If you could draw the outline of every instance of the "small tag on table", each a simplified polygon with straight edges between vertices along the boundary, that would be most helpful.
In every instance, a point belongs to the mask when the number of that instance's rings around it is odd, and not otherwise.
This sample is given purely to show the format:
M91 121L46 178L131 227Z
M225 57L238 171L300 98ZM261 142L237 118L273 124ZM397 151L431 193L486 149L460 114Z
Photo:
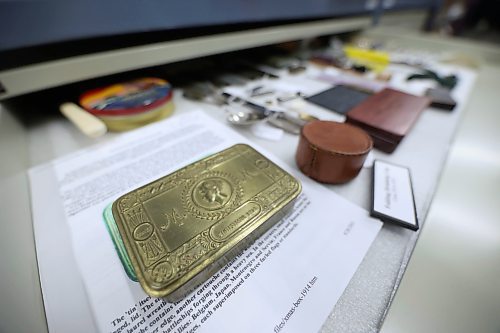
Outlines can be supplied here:
M376 217L385 222L391 222L416 231L419 227L415 206L410 171L407 167L400 166L378 160L373 163L373 180L371 216Z

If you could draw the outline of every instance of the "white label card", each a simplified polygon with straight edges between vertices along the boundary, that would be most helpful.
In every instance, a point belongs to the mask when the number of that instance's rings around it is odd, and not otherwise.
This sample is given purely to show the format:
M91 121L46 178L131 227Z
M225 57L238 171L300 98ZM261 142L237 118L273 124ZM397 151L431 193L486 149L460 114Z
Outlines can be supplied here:
M392 164L378 160L375 160L373 167L373 198L371 215L379 218L384 221L396 223L413 230L418 230L419 226L416 214L412 186L410 172L408 168Z

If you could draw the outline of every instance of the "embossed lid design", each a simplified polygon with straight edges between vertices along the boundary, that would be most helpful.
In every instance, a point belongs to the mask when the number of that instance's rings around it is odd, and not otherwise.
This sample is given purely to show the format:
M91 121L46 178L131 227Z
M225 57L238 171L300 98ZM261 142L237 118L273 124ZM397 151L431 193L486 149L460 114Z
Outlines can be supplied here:
M191 164L173 173L122 196L113 203L113 215L139 281L144 290L151 296L165 297L169 300L177 300L206 279L274 223L273 218L296 198L301 190L301 185L296 179L249 146L240 144Z

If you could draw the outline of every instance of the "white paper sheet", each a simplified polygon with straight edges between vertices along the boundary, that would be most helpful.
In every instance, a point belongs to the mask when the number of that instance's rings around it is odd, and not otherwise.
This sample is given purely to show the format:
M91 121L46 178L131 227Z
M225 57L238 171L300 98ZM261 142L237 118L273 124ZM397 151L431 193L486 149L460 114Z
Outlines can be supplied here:
M102 219L102 213L106 205L130 190L171 172L200 158L238 143L251 143L228 128L198 111L182 114L124 135L107 144L81 151L30 171L36 242L43 245L43 251L38 253L44 301L47 308L58 295L50 278L55 275L52 263L59 258L49 258L57 252L57 244L51 247L48 239L51 234L44 229L50 214L44 214L49 199L43 196L44 190L41 186L57 188L61 202L49 208L63 210L71 238L75 261L80 272L96 325L103 332L290 332L318 331L345 288L381 227L381 223L369 217L368 213L316 183L298 174L258 147L254 147L298 177L303 185L303 192L291 213L208 281L176 305L147 297L138 284L128 279L122 267ZM66 320L58 311L48 310L49 329L70 331L85 324Z

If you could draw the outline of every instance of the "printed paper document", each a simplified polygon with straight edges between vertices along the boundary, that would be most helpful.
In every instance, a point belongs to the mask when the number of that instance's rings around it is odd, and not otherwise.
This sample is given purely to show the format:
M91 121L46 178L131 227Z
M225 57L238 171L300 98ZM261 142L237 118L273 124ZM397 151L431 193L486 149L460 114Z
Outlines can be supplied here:
M59 193L60 205L51 204L50 209L60 209L70 239L72 254L82 280L95 325L103 332L176 332L313 332L319 329L346 287L381 227L381 223L369 217L368 212L345 200L328 189L301 175L295 167L284 165L274 157L229 128L211 118L200 110L180 114L166 120L120 136L110 142L83 150L34 169L30 171L36 245L43 247L37 252L49 330L70 330L85 323L65 320L55 309L57 287L51 286L51 277L65 273L55 272L51 265L58 253L57 244L50 245L50 233L46 230L50 213L46 214L48 199L44 194L49 182ZM303 190L292 212L237 257L181 301L171 304L163 300L148 297L137 283L128 278L122 266L102 218L104 208L121 195L208 155L222 150L237 143L248 143L302 181Z

